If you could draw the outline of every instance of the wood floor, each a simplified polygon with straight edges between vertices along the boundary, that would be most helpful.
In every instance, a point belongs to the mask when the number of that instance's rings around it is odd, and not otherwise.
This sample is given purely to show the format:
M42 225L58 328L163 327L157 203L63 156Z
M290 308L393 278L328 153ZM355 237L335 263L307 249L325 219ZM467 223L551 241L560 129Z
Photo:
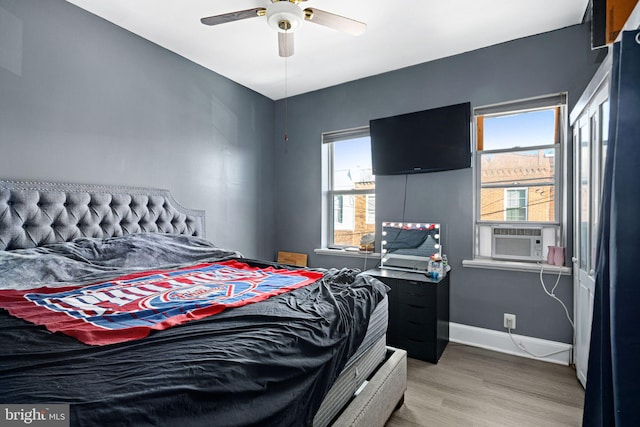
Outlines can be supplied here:
M437 365L408 358L408 387L403 405L390 418L385 427L403 427L426 426L444 427L451 426L505 426L524 427L581 426L584 392L575 375L575 371L570 367L513 356L450 342Z

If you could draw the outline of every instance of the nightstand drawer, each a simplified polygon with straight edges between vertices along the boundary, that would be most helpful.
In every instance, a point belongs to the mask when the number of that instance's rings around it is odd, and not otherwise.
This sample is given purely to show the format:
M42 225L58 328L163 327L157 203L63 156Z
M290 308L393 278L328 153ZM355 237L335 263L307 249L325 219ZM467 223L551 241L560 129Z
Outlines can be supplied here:
M435 340L436 336L436 331L432 324L415 322L410 320L406 320L398 325L398 333L399 339L411 339L417 342Z
M433 357L436 353L436 343L432 340L430 341L425 339L412 337L401 337L396 340L399 348L405 349L410 357L428 361L432 363L437 363L437 357Z
M435 305L434 290L435 290L434 285L428 284L415 284L407 282L397 289L397 294L398 302L403 305L408 304L425 307L432 307Z
M411 324L426 325L433 324L435 317L435 310L433 309L433 305L425 304L420 302L416 303L408 303L400 305L397 313L393 313L397 316L397 323L401 325Z

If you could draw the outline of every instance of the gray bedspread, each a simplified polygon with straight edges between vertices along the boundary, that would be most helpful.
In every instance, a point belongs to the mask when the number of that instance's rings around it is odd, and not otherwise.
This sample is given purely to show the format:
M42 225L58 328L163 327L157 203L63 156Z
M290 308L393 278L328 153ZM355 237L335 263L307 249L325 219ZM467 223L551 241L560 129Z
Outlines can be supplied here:
M203 239L197 237L154 233L140 233L106 239L80 238L71 242L52 244L37 248L22 249L10 251L0 251L0 289L16 289L33 288L42 286L57 287L88 283L114 277L114 273L120 275L157 268L170 267L191 263L243 257L239 252L222 249Z

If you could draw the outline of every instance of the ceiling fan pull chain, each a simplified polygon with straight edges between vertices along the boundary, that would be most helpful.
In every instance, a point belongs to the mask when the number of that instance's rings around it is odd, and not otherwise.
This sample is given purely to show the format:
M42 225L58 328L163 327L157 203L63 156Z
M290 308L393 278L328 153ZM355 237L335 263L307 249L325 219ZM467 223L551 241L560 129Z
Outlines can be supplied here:
M285 73L284 80L284 108L285 116L284 118L285 122L285 126L284 141L287 142L289 138L288 137L288 82L287 78L288 72L288 51L284 58L284 69ZM286 35L286 30L285 33Z

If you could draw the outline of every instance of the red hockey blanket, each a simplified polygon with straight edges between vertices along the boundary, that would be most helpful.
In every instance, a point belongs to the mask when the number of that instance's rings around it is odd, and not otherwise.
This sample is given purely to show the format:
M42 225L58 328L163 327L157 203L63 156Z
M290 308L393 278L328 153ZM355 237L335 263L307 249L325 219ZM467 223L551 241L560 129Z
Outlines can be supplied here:
M215 263L206 263L179 269L150 271L123 276L107 281L84 286L75 286L60 288L41 288L25 290L0 290L0 308L6 309L12 315L45 327L52 332L60 332L74 337L86 344L102 345L139 339L147 336L152 329L161 330L190 321L213 315L231 307L237 307L266 299L315 282L322 277L322 273L307 270L259 269L237 261L227 261Z

